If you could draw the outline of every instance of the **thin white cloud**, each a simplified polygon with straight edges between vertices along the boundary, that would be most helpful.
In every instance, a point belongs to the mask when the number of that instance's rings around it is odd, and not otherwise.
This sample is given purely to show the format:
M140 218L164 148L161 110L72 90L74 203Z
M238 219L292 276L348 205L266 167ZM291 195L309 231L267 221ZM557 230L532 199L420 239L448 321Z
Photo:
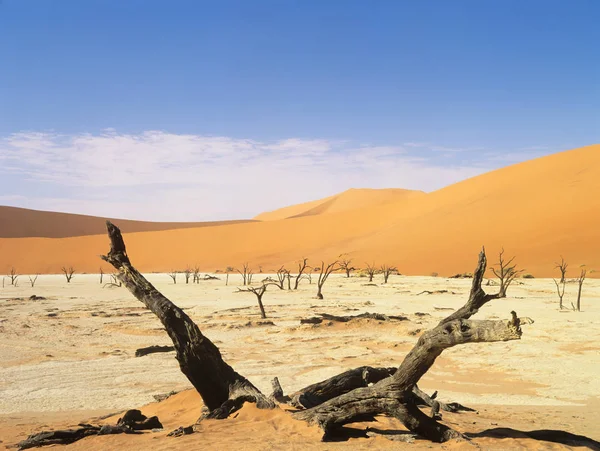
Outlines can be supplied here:
M120 134L111 128L99 134L66 135L34 132L13 134L0 141L0 172L30 182L54 188L68 194L57 196L43 196L39 191L11 193L5 185L4 194L23 196L17 199L0 198L10 204L26 207L119 217L160 220L203 220L251 217L262 211L326 196L354 187L386 188L395 187L430 191L481 173L487 169L484 164L454 164L445 159L428 157L436 147L425 143L406 143L400 146L358 146L344 141L312 140L294 138L271 142L243 139L150 131L138 134Z

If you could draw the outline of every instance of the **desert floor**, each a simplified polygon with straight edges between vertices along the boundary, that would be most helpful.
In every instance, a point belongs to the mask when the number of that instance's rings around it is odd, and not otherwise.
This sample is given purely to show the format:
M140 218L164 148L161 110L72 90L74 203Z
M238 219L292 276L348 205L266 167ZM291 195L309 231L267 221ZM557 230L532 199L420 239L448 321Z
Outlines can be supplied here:
M18 287L6 286L0 290L0 446L10 446L36 431L75 425L82 421L114 422L115 418L97 418L139 406L146 415L158 414L166 430L134 436L91 437L69 446L76 449L198 449L208 446L212 449L371 449L409 446L383 437L367 438L357 437L334 443L321 443L319 429L294 420L282 410L265 412L248 405L233 419L203 422L201 433L179 438L166 438L167 431L193 423L200 413L201 401L192 389L155 404L153 395L192 387L180 371L173 352L134 357L137 347L171 344L157 319L124 288L102 287L98 275L76 275L69 285L62 276L41 275L32 289L26 276L20 276ZM377 275L374 287L361 277L332 276L324 288L325 300L315 300L316 285L303 280L298 291L283 291L271 286L263 298L269 321L261 321L254 294L235 292L242 278L232 275L226 287L223 275L217 280L185 285L182 274L175 286L166 274L148 274L149 280L196 321L205 335L220 348L227 362L269 394L271 378L278 376L286 394L356 366L397 366L421 332L451 312L439 308L457 308L466 302L471 281L444 278L392 276L385 286ZM546 429L566 431L600 441L599 405L600 377L600 280L586 280L583 290L582 312L559 311L554 284L550 279L527 279L510 288L508 298L492 302L481 309L476 319L509 319L511 309L536 323L524 326L522 340L503 343L463 345L445 351L419 385L429 393L437 389L441 400L458 402L476 408L478 413L444 414L444 421L462 431L480 435L471 440L439 445L445 449L570 449L567 445L528 438L519 432ZM352 315L365 312L408 316L410 321L388 322L357 320L347 323L300 325L300 319L323 313ZM379 422L355 425L354 429L404 430L400 423L383 417ZM568 306L576 297L577 285L569 282L565 299ZM431 443L417 439L408 449L430 449ZM445 293L418 294L426 290L449 290ZM47 299L28 300L34 294ZM255 283L266 275L256 274ZM486 286L488 292L498 287Z

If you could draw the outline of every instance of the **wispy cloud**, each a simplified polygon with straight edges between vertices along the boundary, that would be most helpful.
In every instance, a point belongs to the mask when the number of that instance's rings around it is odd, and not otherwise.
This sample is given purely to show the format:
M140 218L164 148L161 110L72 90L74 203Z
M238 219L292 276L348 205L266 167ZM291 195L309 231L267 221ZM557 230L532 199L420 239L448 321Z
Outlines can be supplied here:
M294 138L271 142L244 139L149 131L138 134L121 134L110 128L99 134L67 135L33 132L11 134L0 141L0 172L38 189L21 189L17 192L5 181L1 181L3 196L0 201L25 207L67 211L108 216L161 220L203 220L250 217L262 211L326 196L353 187L398 187L430 191L491 169L481 160L469 162L441 158L438 152L457 153L460 149L421 143L407 143L396 146L365 146L343 141ZM61 192L60 196L44 195L39 186L52 188Z

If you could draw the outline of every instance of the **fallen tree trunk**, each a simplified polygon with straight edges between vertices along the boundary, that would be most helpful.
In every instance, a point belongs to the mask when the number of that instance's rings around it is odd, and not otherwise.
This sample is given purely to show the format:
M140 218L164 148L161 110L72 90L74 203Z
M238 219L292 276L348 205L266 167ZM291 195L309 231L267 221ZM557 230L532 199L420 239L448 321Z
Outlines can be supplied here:
M155 416L148 418L142 414L139 410L135 409L126 412L123 417L118 420L116 426L110 425L96 426L88 424L80 424L78 429L71 429L40 432L32 435L17 444L18 449L21 450L37 447L60 444L65 445L73 443L86 437L94 435L124 434L134 434L141 430L162 429L163 427L158 418Z
M382 314L376 313L370 313L366 312L361 314L356 315L344 316L340 316L323 313L319 313L317 317L313 317L300 320L301 324L320 324L325 320L337 322L349 322L353 320L360 319L372 319L380 321L406 321L410 318L403 316L390 316Z
M111 244L109 253L101 258L113 266L117 271L117 277L133 295L158 317L173 342L180 368L201 396L208 410L207 416L220 417L237 409L246 401L255 402L259 408L272 408L276 405L261 393L257 388L224 361L219 350L208 338L203 335L198 327L185 312L160 293L130 262L120 230L107 220L107 229Z
M485 320L468 320L486 303L498 297L498 294L489 295L484 292L481 285L487 261L483 250L479 256L478 266L474 274L470 295L466 304L443 320L434 328L422 334L414 348L410 351L394 374L368 387L357 388L306 410L292 414L298 419L319 425L325 431L325 438L333 430L346 424L373 418L377 415L383 414L398 418L410 430L437 443L461 436L458 432L429 417L419 410L415 403L414 389L419 380L429 369L443 350L461 344L480 342L494 342L520 339L522 333L518 319L493 321Z

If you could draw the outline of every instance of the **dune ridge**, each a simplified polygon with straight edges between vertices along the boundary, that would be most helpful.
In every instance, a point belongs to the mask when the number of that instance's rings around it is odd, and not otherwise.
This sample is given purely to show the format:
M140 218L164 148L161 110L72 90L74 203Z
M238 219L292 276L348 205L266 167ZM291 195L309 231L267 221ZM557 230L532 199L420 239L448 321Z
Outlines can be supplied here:
M124 233L167 230L185 228L193 228L237 223L250 222L251 220L214 221L204 222L158 222L118 219L100 217L68 213L35 210L8 206L0 206L0 238L19 238L30 237L61 238L102 234L105 230L105 221L109 219L113 222L119 223Z
M361 266L366 262L395 264L403 274L428 275L434 272L445 275L473 270L473 256L485 245L492 262L496 253L504 246L508 255L516 255L519 266L537 277L555 276L554 262L562 255L570 262L572 277L581 265L586 265L590 278L600 269L600 173L600 145L592 145L516 164L472 178L433 192L402 196L395 200L349 208L334 209L334 202L323 208L328 214L305 214L330 201L331 197L279 215L287 218L240 223L161 231L124 233L135 265L144 271L167 271L197 264L206 272L250 262L255 269L271 270L283 264L291 265L304 255L314 264L322 259L330 260L346 252ZM78 271L95 272L100 266L99 254L106 252L108 244L106 236L101 235L55 239L41 238L0 238L0 270L14 265L21 272L57 273L64 264L74 265Z

